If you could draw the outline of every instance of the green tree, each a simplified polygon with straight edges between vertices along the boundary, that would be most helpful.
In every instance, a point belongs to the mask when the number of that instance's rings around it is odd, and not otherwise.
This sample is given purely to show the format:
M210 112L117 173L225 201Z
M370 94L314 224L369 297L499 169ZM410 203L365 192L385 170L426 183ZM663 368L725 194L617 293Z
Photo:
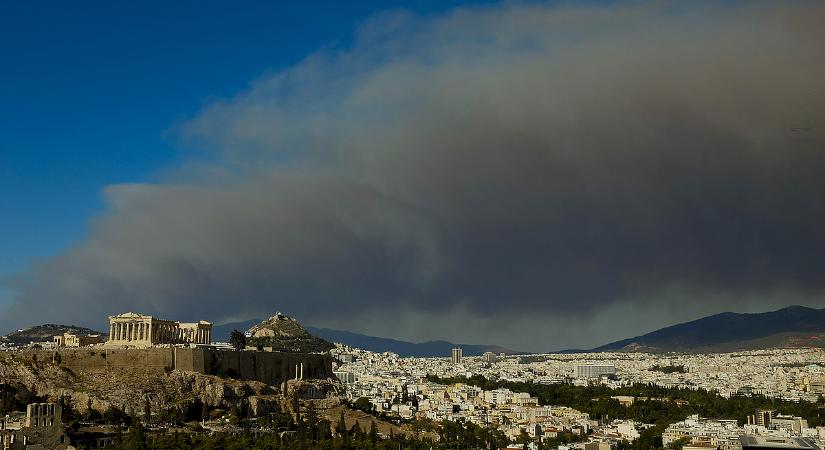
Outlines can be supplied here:
M149 423L151 420L151 406L150 401L148 397L146 397L144 403L143 413L143 417L144 423Z
M341 435L346 434L346 427L344 411L342 410L340 413L340 417L338 422L336 426L336 432Z
M523 429L522 428L519 436L516 441L517 443L522 444L522 446L523 450L528 450L528 446L529 444L532 440L528 433Z
M114 406L110 406L103 414L103 419L107 424L112 425L128 425L131 421L128 415L122 410Z
M129 431L123 439L123 450L149 450L145 430L140 424L129 429Z
M371 424L369 432L369 439L372 447L375 448L376 445L378 440L378 434L375 421L372 421Z
M243 350L246 346L246 338L245 334L236 329L234 329L230 334L230 345L236 350Z
M367 413L372 413L374 406L367 397L361 397L355 401L352 406L355 409L363 411Z
M688 437L683 437L672 442L666 447L669 449L678 450L682 450L683 447L687 444L691 442L691 439Z

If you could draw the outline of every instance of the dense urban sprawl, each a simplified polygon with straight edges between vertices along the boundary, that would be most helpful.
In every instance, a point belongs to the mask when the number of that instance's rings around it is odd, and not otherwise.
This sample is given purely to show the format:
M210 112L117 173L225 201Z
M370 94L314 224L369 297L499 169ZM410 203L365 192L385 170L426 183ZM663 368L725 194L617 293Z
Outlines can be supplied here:
M740 436L802 438L811 443L825 444L825 428L819 418L825 385L825 352L819 349L780 349L710 354L593 353L516 356L488 353L482 356L464 357L457 348L449 358L404 358L392 353L377 353L341 346L333 351L339 361L334 372L345 383L347 398L360 408L403 420L471 423L502 431L509 439L533 446L551 442L560 448L606 446L666 447L701 446L731 450L741 448Z

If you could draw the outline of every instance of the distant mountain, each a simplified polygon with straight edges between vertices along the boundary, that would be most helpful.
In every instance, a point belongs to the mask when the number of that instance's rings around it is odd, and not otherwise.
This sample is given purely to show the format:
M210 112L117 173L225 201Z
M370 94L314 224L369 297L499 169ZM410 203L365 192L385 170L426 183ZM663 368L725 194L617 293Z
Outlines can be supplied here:
M0 341L16 345L24 345L33 342L51 342L54 336L61 335L67 332L80 335L95 335L106 334L91 329L73 325L43 324L9 333L8 335L0 337Z
M520 353L509 349L494 345L455 344L447 341L431 341L420 343L414 343L393 339L377 337L340 330L324 328L307 327L308 331L313 334L329 341L341 343L362 349L377 352L392 352L404 357L426 357L451 356L453 347L460 347L464 356L479 356L488 351L498 353L514 354Z
M240 322L233 322L220 325L214 325L212 329L212 337L214 342L229 342L230 335L233 330L237 330L241 332L244 332L262 321L261 319L254 319Z
M825 347L825 309L817 309L800 306L790 306L779 310L762 313L740 313L726 312L671 326L643 335L610 343L596 348L591 351L650 351L654 352L677 351L728 351L783 347Z

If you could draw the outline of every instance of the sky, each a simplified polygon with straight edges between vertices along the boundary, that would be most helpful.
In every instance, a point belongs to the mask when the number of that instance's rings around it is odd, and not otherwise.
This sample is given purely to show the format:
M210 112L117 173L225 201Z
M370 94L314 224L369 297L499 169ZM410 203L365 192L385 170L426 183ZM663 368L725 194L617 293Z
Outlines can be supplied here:
M282 3L161 2L69 4L32 2L0 5L0 211L0 332L44 322L63 322L103 328L106 315L132 310L180 320L236 321L285 312L308 324L415 341L434 339L497 344L528 351L586 348L722 311L756 312L797 304L825 308L825 184L820 169L825 166L825 87L824 6L817 2L563 2L454 3L424 1L397 3Z

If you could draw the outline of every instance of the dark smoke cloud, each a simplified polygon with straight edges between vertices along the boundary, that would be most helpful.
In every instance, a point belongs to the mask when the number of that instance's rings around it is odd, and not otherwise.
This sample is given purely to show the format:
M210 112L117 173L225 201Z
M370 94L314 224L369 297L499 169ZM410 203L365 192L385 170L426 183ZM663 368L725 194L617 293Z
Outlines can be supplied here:
M825 307L825 140L822 129L825 116L825 7L818 3L748 3L738 6L656 3L589 8L518 5L459 11L426 20L399 13L380 15L363 26L352 49L322 51L287 71L263 77L236 98L212 104L181 130L187 144L210 152L206 159L157 184L110 186L106 191L110 209L93 224L89 238L64 254L43 263L15 282L20 295L0 320L1 327L56 320L99 325L106 314L132 309L174 318L244 319L282 310L311 323L415 339L486 340L529 350L593 345L712 312L766 308L796 303Z

